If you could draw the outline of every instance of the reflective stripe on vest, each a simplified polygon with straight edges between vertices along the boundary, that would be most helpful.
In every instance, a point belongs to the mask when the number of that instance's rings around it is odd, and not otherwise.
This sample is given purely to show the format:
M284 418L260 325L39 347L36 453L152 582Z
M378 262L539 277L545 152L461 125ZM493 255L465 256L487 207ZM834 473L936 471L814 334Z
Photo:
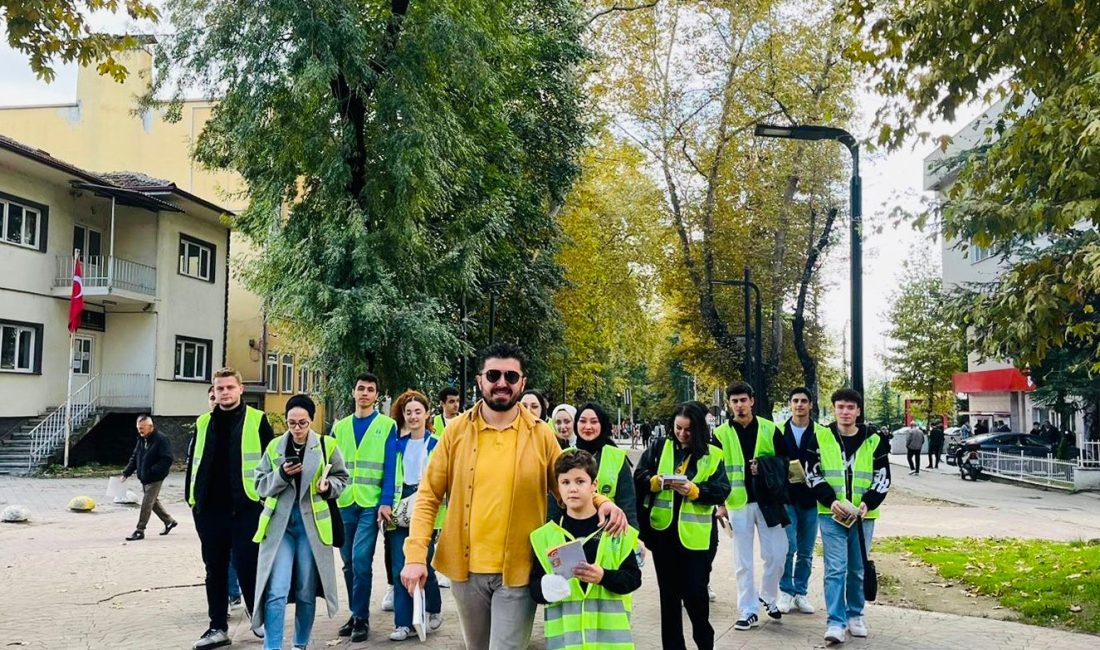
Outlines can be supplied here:
M697 504L684 498L681 505L678 521L678 536L684 547L689 550L708 550L710 543L711 529L713 525L713 506ZM674 493L670 488L657 492L650 514L650 522L653 530L666 530L672 521ZM697 485L707 480L717 469L722 459L722 450L708 444L708 454L697 461L695 477L689 477ZM672 439L666 439L658 465L658 475L674 474L674 456Z
M745 507L749 501L745 482L745 461L739 438L734 427L727 422L714 431L714 435L721 443L727 477L732 488L726 502L727 508L736 510ZM774 441L776 426L771 420L757 417L758 428L754 453L754 457L775 456Z
M264 415L262 411L246 406L241 438L241 473L243 490L248 498L256 502L260 500L255 487L255 471L263 452L261 447L259 429ZM196 438L191 460L191 478L187 500L190 506L195 506L195 487L197 483L208 430L212 414L208 412L199 416L196 421Z
M838 499L844 501L847 493L845 470L846 462L840 442L832 430L824 427L816 431L820 455L820 469L825 480L833 489ZM877 434L871 434L861 445L857 451L852 467L852 504L857 507L862 503L862 497L871 486L873 475L874 452L877 448L880 438ZM868 512L864 519L877 519L879 515L878 509ZM832 510L818 503L819 514L830 514Z
M548 650L628 650L634 648L630 627L631 602L628 595L615 594L597 584L589 584L585 591L577 578L569 578L570 594L565 599L545 606L545 628L546 646ZM637 547L638 531L629 527L621 537L601 535L594 562L605 569L618 569L622 563ZM554 572L548 556L549 550L575 538L554 522L549 522L531 533L530 538L536 557L547 574Z
M394 489L394 502L393 509L395 510L402 499L404 471L403 468L403 452L399 451L396 456L396 465ZM434 527L437 531L441 529L445 518L447 509L444 502L439 508ZM428 449L425 460L425 467L420 480L423 480L423 475L427 470L427 466L430 461L432 455L438 446L438 441L437 444Z
M325 467L330 461L335 446L326 445L324 462L320 463L309 484L311 507L319 538L323 544L331 546L333 541L333 532L330 509L326 500L317 494L317 483L321 476ZM269 525L278 503L278 497L267 497L264 501L264 506L259 519L257 529L252 542L259 543L264 540ZM269 444L266 452L273 470L278 472L285 456L279 454L278 447L280 439L274 439ZM299 502L296 494L295 503L296 507Z
M383 482L386 440L395 426L395 421L379 412L375 417L358 446L356 444L353 421L354 416L349 416L336 422L333 427L333 434L344 458L349 474L349 483L338 500L339 507L346 507L354 504L364 508L378 507L381 497L381 487Z

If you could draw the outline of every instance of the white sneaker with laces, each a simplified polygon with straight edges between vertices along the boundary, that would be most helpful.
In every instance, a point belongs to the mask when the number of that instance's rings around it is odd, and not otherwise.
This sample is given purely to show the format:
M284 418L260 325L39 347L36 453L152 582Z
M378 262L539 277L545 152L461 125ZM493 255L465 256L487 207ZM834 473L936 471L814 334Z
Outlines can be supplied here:
M780 592L777 602L777 604L779 611L785 614L790 611L794 597L785 592Z
M402 626L396 628L389 636L390 641L402 641L414 636L413 631L408 627Z
M848 629L853 637L864 638L868 637L868 629L862 617L854 617L848 619Z
M815 614L815 609L809 600L807 595L798 595L794 597L793 606L800 612L806 614Z
M382 602L381 609L384 611L392 612L394 608L394 588L392 585L388 587Z
M825 641L831 643L845 643L847 636L847 632L843 627L837 626L829 626L824 636Z
M429 631L436 631L442 626L443 620L441 613L430 613L428 619L428 627Z

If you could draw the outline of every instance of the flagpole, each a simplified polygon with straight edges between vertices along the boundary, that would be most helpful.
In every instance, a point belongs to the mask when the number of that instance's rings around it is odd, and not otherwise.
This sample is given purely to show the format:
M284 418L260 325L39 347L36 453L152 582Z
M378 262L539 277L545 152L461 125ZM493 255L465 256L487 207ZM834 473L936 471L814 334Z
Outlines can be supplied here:
M67 393L65 423L65 436L64 457L63 466L68 469L69 463L70 439L72 427L72 396L73 366L73 359L75 347L75 332L70 332L70 339L67 388Z

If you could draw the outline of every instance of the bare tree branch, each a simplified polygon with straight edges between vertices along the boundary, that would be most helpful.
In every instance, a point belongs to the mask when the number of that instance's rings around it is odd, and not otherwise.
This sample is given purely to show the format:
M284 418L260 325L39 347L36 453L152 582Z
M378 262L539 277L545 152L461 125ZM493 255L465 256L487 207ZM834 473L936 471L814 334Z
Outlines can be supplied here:
M600 18L615 12L630 12L653 8L659 4L660 0L656 0L645 4L630 6L624 6L617 3L605 9L599 11L590 16L586 22L587 25L591 25L595 21Z

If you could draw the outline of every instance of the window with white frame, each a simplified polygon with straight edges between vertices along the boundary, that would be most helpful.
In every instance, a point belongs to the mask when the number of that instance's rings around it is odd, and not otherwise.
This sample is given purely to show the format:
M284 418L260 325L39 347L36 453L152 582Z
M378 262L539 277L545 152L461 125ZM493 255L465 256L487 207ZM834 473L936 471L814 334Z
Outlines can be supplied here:
M277 392L278 386L278 355L275 353L269 353L266 359L266 390L269 392Z
M212 244L181 234L179 245L179 273L186 276L191 277L213 283L215 277L214 270L216 247Z
M4 195L0 200L0 240L12 244L33 249L40 250L40 241L43 222L41 209L15 200Z
M972 243L969 248L969 258L972 263L980 262L993 256L994 252L992 249L983 247Z
M293 354L283 354L281 357L281 371L282 375L281 392L286 393L293 393Z
M314 393L320 393L322 389L322 373L319 371L314 371L312 379L312 386Z
M0 321L0 371L6 372L29 373L35 373L40 372L41 360L41 339L42 325L9 321Z
M174 375L176 380L199 381L209 381L211 374L211 363L212 341L182 336L176 336L175 370Z
M298 373L298 392L303 393L309 393L309 378L310 376L308 364L304 363L300 365Z

